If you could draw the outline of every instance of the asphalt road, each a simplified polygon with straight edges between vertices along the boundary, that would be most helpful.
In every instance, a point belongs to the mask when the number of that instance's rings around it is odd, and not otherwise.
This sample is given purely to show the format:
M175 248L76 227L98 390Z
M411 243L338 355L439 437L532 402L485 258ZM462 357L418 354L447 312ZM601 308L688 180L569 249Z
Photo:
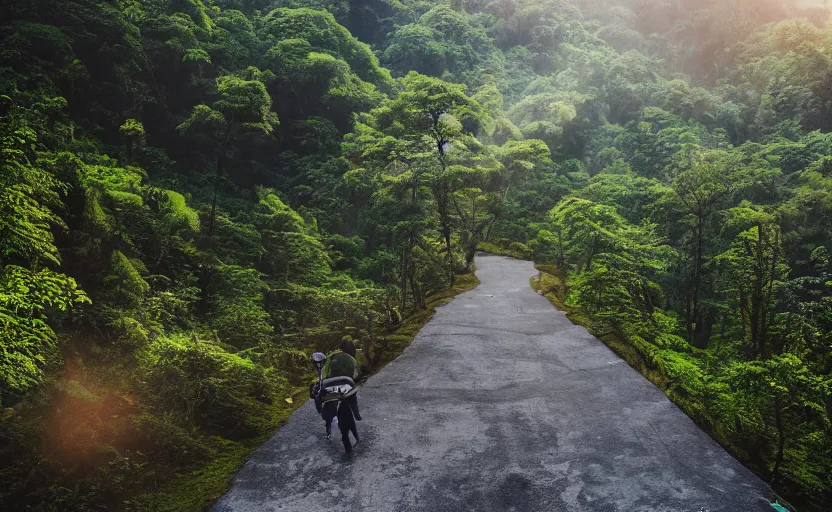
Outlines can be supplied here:
M301 407L270 441L257 450L236 476L231 490L215 504L214 512L425 511L506 511L737 512L772 511L765 500L771 495L767 486L698 428L655 387L580 326L576 326L530 288L528 281L536 272L531 263L483 255L476 260L481 285L442 308L398 359L368 380L358 395L364 421L357 423L362 440L351 458L345 455L336 427L331 441L323 440L324 425L310 402Z

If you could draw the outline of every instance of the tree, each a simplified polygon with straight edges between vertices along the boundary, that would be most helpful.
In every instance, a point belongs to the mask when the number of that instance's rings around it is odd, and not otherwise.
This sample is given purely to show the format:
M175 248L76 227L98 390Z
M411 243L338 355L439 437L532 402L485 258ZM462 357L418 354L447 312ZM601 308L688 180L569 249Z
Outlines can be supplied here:
M120 126L119 130L128 148L127 160L125 165L130 165L134 163L137 149L145 143L145 131L142 123L134 119L128 119L125 123Z
M255 225L262 238L264 253L261 259L261 268L278 283L296 282L312 286L320 286L326 279L330 272L329 259L314 229L307 225L303 218L281 201L274 190L260 189L258 193L260 200L255 210Z
M768 344L768 336L773 320L775 294L777 285L786 277L788 269L782 262L782 241L779 227L774 216L749 204L727 210L724 231L739 231L731 245L730 249L716 258L717 262L727 267L726 276L736 290L744 336L748 343L752 358L764 358L770 356L770 348Z
M66 186L58 177L44 169L46 153L39 151L38 126L31 124L27 118L38 116L38 105L28 107L13 101L8 113L0 119L0 400L9 393L22 393L40 382L47 354L56 347L57 338L48 321L60 318L73 306L90 302L85 293L79 289L74 279L53 269L60 267L60 258L51 229L66 227L53 210L58 207ZM62 99L43 98L46 105L50 100L63 103ZM11 98L4 96L4 100L11 102Z
M216 157L215 172L212 185L213 193L208 228L208 236L213 235L216 216L217 198L229 153L238 138L254 133L270 134L278 122L276 115L270 111L271 99L262 80L267 77L255 69L250 71L254 79L245 79L238 76L228 75L218 78L216 82L218 99L210 106L203 104L195 106L189 117L177 127L180 132L194 134L204 138L214 145Z
M367 120L376 134L366 134L358 140L368 141L363 152L364 157L370 157L380 163L398 162L397 166L408 169L412 178L411 201L415 200L416 194L423 182L427 182L434 199L439 220L439 225L445 244L445 262L448 281L453 283L454 277L452 240L453 230L453 193L460 183L449 170L452 161L463 159L470 151L469 147L477 142L469 134L478 127L481 110L477 102L464 94L465 86L447 83L440 80L412 72L400 80L403 90L383 108L373 111Z
M564 200L550 212L552 231L555 235L557 258L565 270L574 271L573 287L570 293L575 303L587 308L590 313L618 322L636 316L649 321L657 305L656 297L660 288L654 281L655 277L667 267L675 252L663 243L663 239L655 235L653 226L632 226L611 207L597 204L587 200L571 197Z
M479 69L485 69L492 73L503 73L504 57L496 48L483 29L477 25L474 19L463 11L453 9L446 5L437 5L426 12L419 18L418 22L402 26L392 33L382 57L382 61L386 66L402 75L413 72L440 78L453 77L448 80L474 86L479 79Z
M462 166L458 174L467 187L456 192L453 202L463 227L460 235L465 254L465 261L467 268L472 265L479 241L488 238L492 227L506 214L506 206L511 191L522 189L540 175L540 168L551 163L549 149L542 140L525 140L523 141L508 141L502 147L488 147L488 158L470 161L467 168ZM464 208L460 208L459 202L465 202Z
M774 418L772 423L766 422L768 426L767 430L774 430L776 436L774 462L770 469L770 482L776 489L781 480L784 467L790 472L797 473L802 472L801 468L787 464L788 444L799 431L799 426L807 421L815 423L824 428L829 428L830 418L825 403L830 394L829 383L819 376L812 373L798 356L791 354L782 354L763 360L736 364L730 370L729 379L732 385L743 391L757 403L760 411L766 418Z
M704 274L707 240L720 204L745 184L748 176L748 170L739 156L723 151L708 151L691 155L689 168L679 173L674 180L674 187L678 198L688 215L687 220L692 229L690 247L692 266L689 284L691 288L690 294L687 299L687 312L688 338L690 342L702 348L707 345L707 322L701 310L701 297L703 288L708 280ZM688 165L685 161L676 165Z

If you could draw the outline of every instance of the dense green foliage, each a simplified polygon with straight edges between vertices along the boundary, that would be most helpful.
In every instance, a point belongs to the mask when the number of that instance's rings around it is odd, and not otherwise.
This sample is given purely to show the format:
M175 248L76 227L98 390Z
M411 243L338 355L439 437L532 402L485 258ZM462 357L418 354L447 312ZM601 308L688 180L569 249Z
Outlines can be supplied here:
M817 511L832 499L832 380L832 41L827 10L814 3L771 0L696 1L586 0L81 0L34 0L0 5L0 404L0 455L4 462L0 503L40 510L198 508L208 496L164 502L153 498L188 485L161 485L177 472L219 482L240 461L244 443L271 431L288 399L308 377L304 350L332 348L345 333L359 339L370 363L384 362L396 344L378 339L471 267L477 247L493 247L558 266L567 276L567 303L614 328L666 382L668 394L739 457L797 503Z

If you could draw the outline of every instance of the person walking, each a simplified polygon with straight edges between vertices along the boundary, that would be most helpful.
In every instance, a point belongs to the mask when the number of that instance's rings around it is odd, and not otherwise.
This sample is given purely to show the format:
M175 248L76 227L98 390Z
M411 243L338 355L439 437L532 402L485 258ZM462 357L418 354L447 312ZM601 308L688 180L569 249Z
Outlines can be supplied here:
M359 411L356 393L344 400L339 408L339 402L329 402L323 405L323 409L321 413L326 425L326 436L328 440L331 436L331 425L334 417L338 417L345 448L349 445L348 432L352 431L357 443L358 437L355 420L362 421ZM321 373L324 379L335 377L348 377L354 380L359 377L359 370L355 358L356 348L350 337L344 337L339 344L339 350L329 355ZM344 404L348 406L350 416L345 422L341 419L346 417L346 410L340 411Z

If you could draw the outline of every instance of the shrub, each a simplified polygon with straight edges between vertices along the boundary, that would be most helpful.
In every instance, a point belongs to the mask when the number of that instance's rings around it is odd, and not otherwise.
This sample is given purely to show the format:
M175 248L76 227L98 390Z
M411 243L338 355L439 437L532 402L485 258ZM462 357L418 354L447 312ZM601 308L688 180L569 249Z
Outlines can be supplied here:
M518 242L512 242L509 246L509 250L513 253L521 256L521 259L529 259L532 253L530 249L525 244Z
M270 403L278 388L286 382L277 376L275 370L264 368L249 359L228 352L214 342L200 339L197 335L179 335L160 337L139 353L139 371L149 400L158 410L186 417L209 431L233 437L243 437L258 434L266 425L266 404Z

